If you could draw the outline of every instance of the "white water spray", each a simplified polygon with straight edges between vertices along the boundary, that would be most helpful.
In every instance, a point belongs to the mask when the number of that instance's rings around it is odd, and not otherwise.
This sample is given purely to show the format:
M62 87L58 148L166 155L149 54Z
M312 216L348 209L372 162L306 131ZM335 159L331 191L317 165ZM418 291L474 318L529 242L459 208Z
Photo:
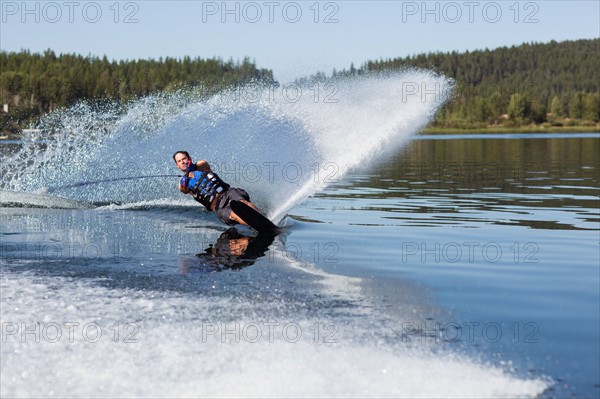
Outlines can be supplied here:
M227 183L247 190L254 201L277 223L293 207L333 182L338 181L351 169L366 167L393 154L415 133L424 127L449 97L453 83L444 77L424 70L410 70L401 73L365 76L303 86L285 86L277 88L262 88L250 85L218 94L208 99L198 99L188 93L151 96L122 107L110 106L99 108L83 104L53 113L41 123L42 133L2 165L2 190L33 192L47 187L58 195L79 201L121 203L160 199L183 200L176 187L177 178L135 179L136 176L177 174L171 156L176 150L187 150L196 159L206 159ZM83 185L78 183L105 180L106 184Z

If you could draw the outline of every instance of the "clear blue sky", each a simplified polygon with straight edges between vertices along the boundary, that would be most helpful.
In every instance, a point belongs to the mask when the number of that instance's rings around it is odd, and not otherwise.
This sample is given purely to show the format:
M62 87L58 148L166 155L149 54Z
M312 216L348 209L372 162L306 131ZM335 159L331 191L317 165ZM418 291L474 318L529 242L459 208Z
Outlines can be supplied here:
M65 52L106 56L110 59L127 59L192 56L241 59L248 55L261 67L273 69L276 78L283 82L318 71L331 72L333 68L348 68L352 61L358 67L365 61L403 56L425 52L483 49L534 41L543 42L600 37L600 1L426 1L257 1L253 2L221 1L84 1L77 0L39 1L9 1L1 0L0 48L8 51L29 50L39 52L49 48L58 53Z

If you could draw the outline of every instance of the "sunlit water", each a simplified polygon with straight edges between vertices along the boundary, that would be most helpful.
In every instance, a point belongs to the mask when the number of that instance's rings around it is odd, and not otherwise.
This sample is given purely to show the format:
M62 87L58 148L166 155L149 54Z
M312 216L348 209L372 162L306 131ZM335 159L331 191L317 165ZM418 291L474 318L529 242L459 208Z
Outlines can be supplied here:
M438 106L422 102L409 105L403 118L380 108L385 102L354 84L352 90L362 90L358 103L325 112L304 103L300 113L277 103L250 109L239 105L225 115L221 105L168 103L178 110L147 130L149 139L140 141L133 152L121 142L126 126L137 133L143 120L131 111L114 115L101 139L74 139L87 153L69 149L69 140L30 143L2 143L3 154L16 151L26 166L14 174L3 168L2 216L2 303L1 396L52 397L283 397L593 397L599 395L599 294L598 135L493 137L461 136L412 136ZM177 176L120 181L142 169L144 176L174 174L169 158L174 150L189 147L204 154L227 181L246 188L263 208L287 227L277 238L257 237L247 228L232 232L175 190ZM247 133L249 140L237 138L242 150L210 147L235 139L228 137L195 144L192 135L233 129ZM314 136L311 132L338 125L330 119L356 107L346 146L342 132ZM88 112L59 117L63 126L79 126ZM277 150L264 155L260 149L271 141ZM380 114L359 113L360 108L379 109ZM250 132L258 129L268 135L260 140ZM51 162L58 170L43 170ZM286 139L274 134L284 129Z

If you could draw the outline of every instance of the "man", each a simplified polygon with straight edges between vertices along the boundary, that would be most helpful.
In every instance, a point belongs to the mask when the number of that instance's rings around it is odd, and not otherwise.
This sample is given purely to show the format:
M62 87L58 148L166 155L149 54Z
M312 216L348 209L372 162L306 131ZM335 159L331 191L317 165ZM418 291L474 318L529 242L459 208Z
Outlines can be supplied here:
M251 203L249 195L245 190L238 188L234 188L222 181L217 174L212 171L209 164L204 160L193 163L188 151L177 151L173 156L176 166L185 173L179 183L179 190L185 194L191 194L195 200L199 202L203 205L210 211L214 211L217 215L219 219L228 225L238 224L249 225L231 210L230 203L234 199L245 203L258 211L257 207Z

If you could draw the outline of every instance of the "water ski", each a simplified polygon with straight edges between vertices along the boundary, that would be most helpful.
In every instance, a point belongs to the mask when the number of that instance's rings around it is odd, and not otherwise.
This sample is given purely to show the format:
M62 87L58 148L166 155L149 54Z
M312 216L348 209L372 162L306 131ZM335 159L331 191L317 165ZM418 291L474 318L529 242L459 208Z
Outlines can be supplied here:
M243 220L251 227L258 231L260 233L267 233L276 234L279 232L279 228L274 224L270 220L254 209L241 201L234 200L230 202L231 209Z

